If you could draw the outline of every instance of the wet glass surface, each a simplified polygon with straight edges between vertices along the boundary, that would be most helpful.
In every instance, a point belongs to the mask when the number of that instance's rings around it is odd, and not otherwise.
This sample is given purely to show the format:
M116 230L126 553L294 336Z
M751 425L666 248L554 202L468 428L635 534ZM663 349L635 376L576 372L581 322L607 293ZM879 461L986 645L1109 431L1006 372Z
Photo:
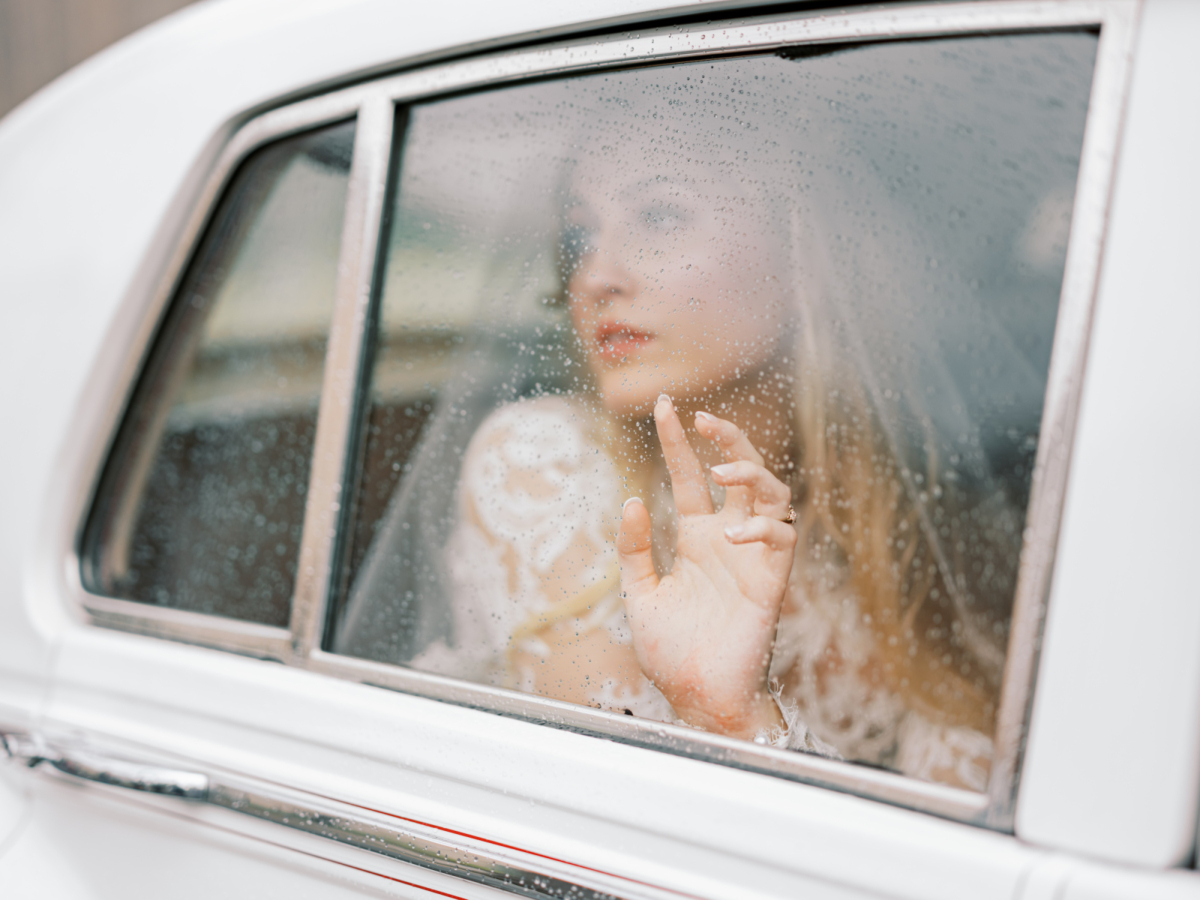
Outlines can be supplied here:
M253 155L233 178L192 261L145 370L111 458L85 540L85 580L96 593L172 608L286 627L290 612L336 274L354 126L347 123L279 142Z
M857 760L973 790L984 788L1062 278L1096 36L1072 33L901 42L649 68L520 86L416 106L410 110L387 253L359 485L330 650L798 750Z

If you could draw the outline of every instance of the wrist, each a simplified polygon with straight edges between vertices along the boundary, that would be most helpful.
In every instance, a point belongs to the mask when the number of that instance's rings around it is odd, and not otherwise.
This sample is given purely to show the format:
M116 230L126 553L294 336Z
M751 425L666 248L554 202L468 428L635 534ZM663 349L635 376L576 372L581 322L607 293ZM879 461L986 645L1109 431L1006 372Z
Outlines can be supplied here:
M754 740L764 734L776 734L786 732L787 724L778 704L772 696L769 691L764 690L761 694L753 715L748 723L739 734L731 735L748 740Z
M766 688L755 695L751 702L734 713L722 714L711 709L692 709L675 706L676 714L688 724L716 734L753 741L759 734L786 731L787 725L779 707Z

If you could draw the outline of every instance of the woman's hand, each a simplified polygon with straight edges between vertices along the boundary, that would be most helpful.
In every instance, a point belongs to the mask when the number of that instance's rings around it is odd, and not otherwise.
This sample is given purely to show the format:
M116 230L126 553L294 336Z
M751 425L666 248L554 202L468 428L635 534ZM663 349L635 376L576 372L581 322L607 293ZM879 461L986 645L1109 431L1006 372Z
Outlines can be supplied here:
M653 411L679 515L678 544L673 571L660 580L651 559L651 521L645 506L637 498L626 503L617 542L621 565L621 583L637 656L643 671L686 722L713 732L751 739L761 729L782 726L782 718L768 691L768 672L778 620L794 558L797 531L783 520L789 512L790 490L764 467L762 458L742 432L731 423L702 412L696 415L696 430L720 448L727 462L712 469L714 480L727 488L725 506L716 512L699 461L688 443L670 399L661 395Z

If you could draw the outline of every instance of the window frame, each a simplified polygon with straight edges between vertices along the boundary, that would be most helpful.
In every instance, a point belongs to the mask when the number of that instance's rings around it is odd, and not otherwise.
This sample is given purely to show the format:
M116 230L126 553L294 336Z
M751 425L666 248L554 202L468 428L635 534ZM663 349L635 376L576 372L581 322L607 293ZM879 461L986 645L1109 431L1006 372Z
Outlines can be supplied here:
M435 63L273 109L235 128L208 173L150 298L128 371L124 396L106 421L108 440L89 461L92 481L78 499L77 528L67 566L77 612L90 624L269 659L313 672L813 784L1011 833L1041 635L1061 518L1134 40L1137 0L987 0L978 3L920 4L863 8L830 16L818 11L643 29ZM1020 564L995 737L996 752L986 792L980 793L918 781L900 774L781 750L395 666L322 651L329 599L336 587L346 517L355 489L356 447L360 430L386 203L395 168L396 122L406 104L535 79L776 50L788 46L1071 30L1100 31L1079 167L1070 236ZM357 121L340 250L334 310L328 341L295 588L287 629L98 596L84 589L80 576L82 533L105 462L142 367L220 196L242 162L265 144L309 129L350 119Z

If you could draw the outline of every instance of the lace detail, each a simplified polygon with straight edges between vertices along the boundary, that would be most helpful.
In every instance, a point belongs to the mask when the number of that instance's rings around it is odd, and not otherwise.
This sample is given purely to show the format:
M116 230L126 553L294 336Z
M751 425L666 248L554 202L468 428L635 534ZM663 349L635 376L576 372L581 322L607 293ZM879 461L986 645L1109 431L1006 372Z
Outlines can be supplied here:
M545 574L581 536L597 551L593 575L599 579L616 557L610 541L617 521L610 509L619 504L619 487L615 470L605 454L587 442L580 423L569 403L562 398L549 397L502 407L484 423L472 444L463 469L460 500L472 509L484 531L511 548L521 562L517 569L525 574Z
M907 774L929 781L956 783L971 790L982 791L986 788L990 764L994 750L992 740L980 732L967 728L936 725L915 712L909 712L899 726L896 767Z
M502 407L478 428L466 455L458 496L458 520L447 547L452 585L453 646L438 640L410 662L415 668L548 695L663 722L678 722L668 702L638 670L619 593L613 540L619 521L621 490L616 468L585 429L591 417L564 398L546 397ZM935 725L907 707L902 698L869 679L874 638L865 625L853 593L835 584L808 591L794 572L779 625L770 674L773 693L787 727L755 736L758 743L895 768L914 777L982 790L986 783L993 741L972 729ZM590 671L572 671L580 685L573 695L547 674L554 660L551 631L565 622L576 637L604 638L598 651L585 653ZM653 518L656 563L666 569L673 555L674 511L669 496L651 489L648 499Z
M778 707L784 720L783 727L760 731L753 739L755 743L769 745L778 748L811 753L834 759L844 759L838 750L815 735L804 722L798 703L785 699L782 695L780 686L776 683L771 686L771 695Z
M882 687L870 683L862 674L871 661L873 639L862 623L854 596L841 592L810 597L801 595L799 585L793 580L792 595L797 612L781 616L771 674L786 685L787 693L796 700L810 728L823 740L837 747L845 757L885 765L892 764L898 738L898 726L907 709L899 697Z
M663 721L675 720L668 702L638 670L620 596L616 553L613 541L619 522L620 482L611 460L588 438L581 422L586 420L566 398L546 397L507 406L493 413L476 432L465 457L459 491L457 521L447 546L452 592L453 646L437 640L409 662L414 668L532 692L555 694L539 681L539 668L554 655L545 633L558 622L570 621L581 634L602 634L608 646L626 651L623 672L578 673L586 686L575 699L597 707Z

